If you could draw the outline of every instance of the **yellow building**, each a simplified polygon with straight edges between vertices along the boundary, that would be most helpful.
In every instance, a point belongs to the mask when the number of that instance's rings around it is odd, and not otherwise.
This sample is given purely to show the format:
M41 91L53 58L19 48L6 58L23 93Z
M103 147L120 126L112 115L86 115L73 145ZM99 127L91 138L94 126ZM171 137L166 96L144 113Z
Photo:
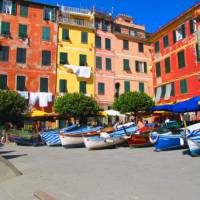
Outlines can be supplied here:
M56 87L57 95L61 95L64 93L82 92L83 93L90 96L90 95L94 96L94 80L93 75L95 64L95 35L94 16L92 12L88 10L68 7L62 7L61 12L59 16L58 41L57 68L57 85Z

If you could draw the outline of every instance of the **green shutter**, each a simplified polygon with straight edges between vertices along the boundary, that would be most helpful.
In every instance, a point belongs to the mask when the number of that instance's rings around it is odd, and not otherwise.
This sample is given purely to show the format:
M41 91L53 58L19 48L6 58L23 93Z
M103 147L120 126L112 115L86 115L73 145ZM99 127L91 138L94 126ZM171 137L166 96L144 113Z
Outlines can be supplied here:
M185 66L185 58L184 51L180 51L182 52L178 52L178 60L179 68L184 68Z
M14 0L12 3L12 15L16 15L16 12L17 4Z
M42 78L41 76L40 81L40 92L48 92L48 78Z
M198 44L196 44L196 52L197 62L200 62L200 49Z
M143 82L139 82L139 90L140 92L144 92L144 83Z
M105 87L104 83L98 83L98 95L104 95L105 93Z
M190 20L190 33L193 34L194 32L194 21L192 20Z
M170 73L171 69L170 68L170 58L166 58L165 61L165 73Z
M9 59L9 47L5 46L0 46L0 61L8 61Z
M184 94L188 92L187 87L187 82L184 78L184 80L181 80L180 83L181 94Z
M20 4L20 16L23 17L27 17L28 15L28 4Z
M182 36L184 39L186 35L185 32L185 27L184 23L181 27L182 31Z
M107 38L105 40L105 49L107 50L111 50L111 40Z
M112 68L111 58L106 58L106 70L110 71Z
M144 52L144 44L142 43L138 43L138 48L139 52Z
M160 51L159 41L158 41L154 43L155 51L156 53Z
M176 30L173 30L173 42L176 43L177 42L176 35Z
M55 22L56 20L56 8L52 8L51 15L51 21Z
M0 90L7 90L7 75L1 74L0 75Z
M139 65L139 61L135 61L136 72L140 72Z
M60 92L61 93L66 93L67 91L67 80L61 79L60 80L60 86L59 84L60 88L59 90Z
M24 63L22 64L26 63L26 49L24 48L17 48L16 62L19 63Z
M10 23L8 22L2 22L1 25L1 34L4 35L9 35L10 33Z
M175 89L174 82L172 82L171 85L171 92L170 96L175 96Z
M96 68L98 69L102 69L102 58L97 56L96 59Z
M87 64L87 59L86 55L82 55L81 53L80 58L80 66L86 66Z
M0 1L0 13L2 13L2 3L4 2Z
M123 49L128 50L129 48L129 41L127 40L123 40Z
M18 36L22 38L28 37L27 36L27 25L19 24L19 29Z
M80 84L80 91L79 89L80 93L86 94L86 81L81 81Z
M144 73L147 73L147 64L148 63L144 62Z
M84 43L88 43L88 33L86 32L81 32L81 42Z
M161 94L161 98L164 98L166 93L166 85L163 85L162 88Z
M69 40L69 29L64 29L63 27L62 32L62 40Z
M25 91L26 90L25 85L25 81L26 77L24 76L17 76L17 85L16 90L19 91Z
M95 39L96 47L97 48L101 48L101 37L97 36L96 37L96 41Z
M130 81L124 81L124 92L130 92Z
M161 75L161 69L160 62L159 62L157 63L156 64L156 77L160 77Z
M50 28L48 27L43 27L42 30L42 40L45 41L49 41L50 39Z
M63 52L60 52L60 64L63 65L69 63L67 62L68 58L68 54Z
M165 48L169 46L168 35L167 35L163 37L163 41L164 45Z
M51 53L52 52L48 51L43 50L42 53L42 65L46 66L50 66L51 64Z
M124 70L130 70L129 61L128 59L124 59L123 62L123 66Z

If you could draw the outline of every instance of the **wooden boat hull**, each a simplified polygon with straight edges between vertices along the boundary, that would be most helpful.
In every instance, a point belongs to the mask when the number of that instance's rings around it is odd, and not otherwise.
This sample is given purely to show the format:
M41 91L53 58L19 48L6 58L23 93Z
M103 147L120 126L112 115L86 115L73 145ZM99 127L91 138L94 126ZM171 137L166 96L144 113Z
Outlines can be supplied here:
M82 135L77 135L73 134L75 135L71 134L72 135L68 134L67 135L63 134L60 134L60 140L63 147L68 148L83 147L84 147L84 141Z
M130 135L132 136L127 140L130 147L145 147L152 146L154 145L150 142L149 138L149 134L144 134L146 135L142 134L132 134L134 135Z

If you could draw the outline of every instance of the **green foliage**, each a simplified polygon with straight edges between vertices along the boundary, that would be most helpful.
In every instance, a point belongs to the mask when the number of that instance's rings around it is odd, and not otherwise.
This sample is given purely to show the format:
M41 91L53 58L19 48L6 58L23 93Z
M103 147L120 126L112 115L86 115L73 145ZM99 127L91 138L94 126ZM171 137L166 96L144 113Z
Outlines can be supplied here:
M0 122L3 123L10 122L17 125L18 124L20 123L23 118L23 113L27 110L28 106L28 102L22 97L17 93L12 91L4 91L0 90Z
M67 115L67 117L75 117L73 118L78 119L82 122L85 121L86 118L90 116L95 116L97 113L99 109L97 103L93 97L88 97L81 93L69 93L64 96L57 98L54 105L55 109L55 111L62 114Z
M153 108L154 104L154 103L151 97L149 97L146 93L140 92L127 92L121 95L117 98L115 100L113 104L113 108L116 110L120 111L122 113L130 112L134 112L135 114L139 112L140 111L149 111L152 106Z

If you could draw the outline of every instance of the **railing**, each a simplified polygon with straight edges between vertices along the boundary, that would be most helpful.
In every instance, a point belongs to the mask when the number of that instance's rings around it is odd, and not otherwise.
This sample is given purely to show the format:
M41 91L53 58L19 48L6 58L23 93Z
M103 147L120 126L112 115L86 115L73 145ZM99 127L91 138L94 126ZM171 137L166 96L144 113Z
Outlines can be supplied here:
M71 7L62 6L61 8L61 12L66 13L75 13L86 14L90 14L90 10L86 9L79 8Z
M74 19L66 17L60 17L59 20L60 23L69 24L79 26L90 28L94 28L94 24L92 22L80 19Z

